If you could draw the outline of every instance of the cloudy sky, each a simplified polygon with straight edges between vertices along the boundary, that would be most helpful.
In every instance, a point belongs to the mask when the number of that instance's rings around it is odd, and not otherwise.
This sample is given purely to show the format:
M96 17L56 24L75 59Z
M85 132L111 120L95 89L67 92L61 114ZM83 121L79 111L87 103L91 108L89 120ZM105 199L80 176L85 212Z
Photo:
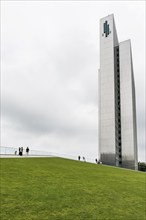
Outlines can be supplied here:
M133 56L134 71L136 87L137 109L138 141L138 148L139 160L144 161L145 157L145 50L145 5L144 1L100 1L71 1L73 2L61 1L1 1L1 42L2 56L1 61L2 66L1 77L1 108L2 112L1 135L1 145L17 147L20 146L30 146L30 149L34 149L43 150L56 153L71 155L83 155L89 158L95 158L98 154L98 80L99 58L99 19L109 14L114 13L118 36L120 41L131 39Z

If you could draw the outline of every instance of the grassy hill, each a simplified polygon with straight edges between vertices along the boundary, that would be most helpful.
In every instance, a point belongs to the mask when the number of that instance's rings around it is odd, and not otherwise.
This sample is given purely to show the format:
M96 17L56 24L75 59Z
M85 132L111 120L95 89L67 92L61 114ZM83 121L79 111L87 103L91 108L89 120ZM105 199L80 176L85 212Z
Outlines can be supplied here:
M145 173L100 165L58 158L20 158L13 159L0 158L1 170L1 220L72 220L76 220L80 219L95 220L142 220L146 219L146 175Z

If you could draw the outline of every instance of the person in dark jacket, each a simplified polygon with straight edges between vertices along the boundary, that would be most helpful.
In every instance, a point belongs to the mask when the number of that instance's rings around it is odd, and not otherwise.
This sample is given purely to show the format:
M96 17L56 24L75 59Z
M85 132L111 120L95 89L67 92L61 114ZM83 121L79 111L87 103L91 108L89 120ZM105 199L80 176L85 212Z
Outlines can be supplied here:
M19 146L19 156L20 154L21 148Z
M27 156L29 152L29 148L27 146L26 151Z

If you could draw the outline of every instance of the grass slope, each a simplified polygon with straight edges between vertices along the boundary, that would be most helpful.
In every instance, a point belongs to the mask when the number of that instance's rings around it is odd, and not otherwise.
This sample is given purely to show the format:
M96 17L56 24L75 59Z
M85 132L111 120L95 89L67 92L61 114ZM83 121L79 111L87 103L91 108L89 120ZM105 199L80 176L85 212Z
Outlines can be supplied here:
M76 220L80 219L95 220L142 220L146 219L146 199L146 191L145 189L146 177L145 173L138 172L105 166L58 158L37 158L5 159L0 159L1 167L1 220L72 220Z

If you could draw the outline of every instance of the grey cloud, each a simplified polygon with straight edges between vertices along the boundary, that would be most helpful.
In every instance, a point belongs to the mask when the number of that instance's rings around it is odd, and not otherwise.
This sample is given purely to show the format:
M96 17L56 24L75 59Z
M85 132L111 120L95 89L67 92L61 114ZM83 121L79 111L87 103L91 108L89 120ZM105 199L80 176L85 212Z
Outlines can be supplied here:
M56 111L53 112L50 105L50 112L49 109L45 110L45 105L43 106L44 111L40 111L36 112L35 109L38 106L34 106L34 108L28 106L21 105L21 104L7 98L5 102L2 103L2 116L9 119L9 121L12 121L14 128L19 130L24 132L28 132L35 133L40 135L44 134L48 134L54 133L58 135L62 135L77 136L82 134L83 133L92 135L96 132L96 128L92 127L92 123L91 126L89 121L86 125L86 121L84 122L83 120L87 120L87 114L86 112L84 117L79 117L73 108L71 112L65 105L62 110L60 105L56 106ZM78 105L77 106L73 106L78 108L78 112L79 116L82 113L83 109ZM92 117L91 120L93 120ZM86 105L85 108L87 107Z

